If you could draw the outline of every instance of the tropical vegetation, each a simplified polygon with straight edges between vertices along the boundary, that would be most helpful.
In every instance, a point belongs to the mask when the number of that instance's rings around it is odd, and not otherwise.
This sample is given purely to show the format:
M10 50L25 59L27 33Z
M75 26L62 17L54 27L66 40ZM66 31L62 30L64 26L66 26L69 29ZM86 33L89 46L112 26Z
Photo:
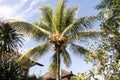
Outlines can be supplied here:
M17 31L10 27L12 26L5 20L1 19L0 22L0 79L5 80L34 80L32 79L37 80L36 76L28 76L28 72L29 68L26 69L21 66L18 62L19 57L21 57L21 54L18 53L18 49L17 48L22 46L22 42L23 40L22 35L17 32ZM38 62L37 64L39 64Z
M27 71L20 67L17 61L18 57L19 59L19 54L16 54L15 52L16 48L22 45L22 38L21 34L19 34L15 31L17 30L12 29L9 23L5 22L2 18L0 21L0 79L5 80L9 80L7 79L12 80L16 80L20 79L21 80L25 79L27 75L26 76Z
M86 60L87 62L91 61L94 65L94 66L87 74L87 72L79 74L78 75L78 76L73 79L78 80L92 80L90 79L98 80L102 80L100 79L107 80L119 80L120 78L120 47L120 16L119 8L120 6L120 0L102 0L100 4L96 6L96 10L97 9L102 11L98 14L98 18L101 22L100 26L102 31L103 31L103 35L102 33L103 38L98 42L99 46L96 48L92 46L92 48L90 49L92 49L91 53L88 54L90 55L87 55Z
M27 76L28 70L24 69L21 67L19 65L17 61L18 57L19 59L19 54L13 53L6 53L8 54L4 54L1 61L0 62L0 79L3 80L26 80Z
M15 32L17 31L10 27L12 26L4 20L2 18L0 21L0 61L2 56L2 55L8 52L11 52L16 50L17 48L22 46L22 39L23 41L22 35L17 32Z
M54 52L53 56L53 60L51 64L52 68L53 66L56 71L57 68L57 75L56 73L57 79L58 80L60 80L60 62L62 58L63 60L63 61L66 66L70 66L71 62L71 58L69 53L66 49L69 44L71 50L73 51L75 55L77 55L81 56L81 54L84 54L88 52L88 50L81 46L77 44L75 44L75 41L80 41L80 40L88 37L92 37L97 35L99 33L95 31L92 31L88 30L92 27L95 20L95 17L91 16L81 17L83 18L77 18L76 16L76 12L78 8L78 6L76 6L72 8L66 7L65 2L66 4L66 0L60 0L54 13L52 9L52 8L48 6L44 6L40 8L42 14L42 18L37 22L33 22L32 24L25 22L20 21L16 22L13 21L11 24L13 27L13 28L30 36L34 39L39 40L43 39L44 41L43 43L36 46L27 51L26 55L29 56L33 56L31 57L37 58L43 55L48 53L44 51L47 51L52 45L52 48L51 48ZM14 27L14 26L18 26L19 27Z
M13 78L17 80L27 80L25 79L32 80L30 79L38 80L35 76L35 75L30 76L32 77L27 77L27 72L29 72L22 68L21 68L17 61L18 55L16 55L15 51L16 51L18 47L22 45L22 38L21 34L30 36L33 39L37 41L43 41L43 42L32 48L27 51L23 57L24 58L25 56L35 58L33 59L38 59L42 56L49 53L47 52L51 49L53 53L52 58L52 63L50 64L50 68L49 70L54 73L55 73L56 77L57 80L61 80L60 73L60 65L62 60L66 66L69 67L72 62L71 60L71 56L70 54L72 53L81 57L81 55L85 55L85 59L86 63L90 62L93 64L93 68L86 72L82 73L80 73L74 77L73 76L73 80L102 80L100 79L107 80L120 80L120 0L101 0L101 1L98 5L97 4L95 9L100 11L100 12L96 17L92 16L88 16L80 18L76 17L76 12L78 8L78 6L70 7L66 7L66 0L60 0L55 10L53 9L49 6L44 6L40 7L41 13L42 13L42 17L39 22L34 22L30 23L14 19L9 19L5 22L1 20L0 23L0 75L0 79L6 80L8 79L13 80ZM95 45L90 46L89 50L88 50L79 44L76 43L79 42L83 39L93 38L99 36L100 40L95 42ZM93 24L96 20L97 18L100 23L100 31L102 32L97 32L89 29L94 26ZM23 63L24 62L22 58L19 58L19 63ZM43 77L39 77L40 80L41 80L45 79ZM70 48L70 51L68 51L68 48Z

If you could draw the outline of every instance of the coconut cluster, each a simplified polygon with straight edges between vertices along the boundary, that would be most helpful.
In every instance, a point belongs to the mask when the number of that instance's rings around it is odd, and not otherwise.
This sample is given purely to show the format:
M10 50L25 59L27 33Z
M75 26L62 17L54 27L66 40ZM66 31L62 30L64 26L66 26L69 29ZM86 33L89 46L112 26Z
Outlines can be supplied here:
M54 52L56 50L58 46L61 47L65 48L66 47L66 43L67 39L65 37L58 35L60 34L54 33L52 34L54 35L50 38L49 42L55 44L54 48L53 46L52 49Z

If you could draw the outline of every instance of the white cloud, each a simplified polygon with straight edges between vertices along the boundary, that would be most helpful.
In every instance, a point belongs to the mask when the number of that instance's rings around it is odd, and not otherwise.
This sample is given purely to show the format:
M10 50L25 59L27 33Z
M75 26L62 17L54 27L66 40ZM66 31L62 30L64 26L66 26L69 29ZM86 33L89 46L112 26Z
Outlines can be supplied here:
M10 3L6 3L2 5L0 5L0 16L4 16L6 18L14 18L17 13L19 10L19 8L20 10L22 6L23 7L27 1L28 0L18 0L17 4L12 6L10 6ZM2 4L2 1L0 0L1 2Z
M38 9L42 3L46 3L46 0L30 0L32 1L28 0L18 0L18 1L15 5L11 6L10 7L10 3L6 3L2 5L0 5L0 16L4 16L6 18L16 18L21 20L25 20L29 19L29 18L34 16L38 11ZM2 4L2 0L0 0L1 2ZM30 6L26 6L26 4L28 5Z
M12 16L14 12L14 9L7 5L5 6L0 6L0 11L1 15L6 16L4 17L8 17L7 18Z
M40 1L38 0L33 0L31 3L29 8L25 10L25 13L28 13L33 10L34 6Z
M30 18L34 17L37 12L38 14L38 8L41 6L38 4L43 3L45 3L47 1L45 0L32 0L30 3L29 7L23 11L20 15L17 16L17 18L23 18L24 20L28 20ZM26 17L26 15L27 15L27 16Z
M19 9L25 5L28 0L19 0L19 1L14 7L15 9Z
M39 5L36 4L42 3L46 3L46 0L33 0L30 4L29 9L28 7L25 11L25 13L28 13L32 11L32 10L36 11L34 9L36 6L37 5L38 9L40 5Z

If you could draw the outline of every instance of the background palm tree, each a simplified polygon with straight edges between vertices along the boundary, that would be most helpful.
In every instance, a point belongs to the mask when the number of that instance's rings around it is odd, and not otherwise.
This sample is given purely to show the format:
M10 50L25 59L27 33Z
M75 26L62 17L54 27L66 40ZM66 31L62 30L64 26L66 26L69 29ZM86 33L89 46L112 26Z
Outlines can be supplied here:
M15 29L21 32L30 36L34 39L39 40L44 40L44 42L43 43L36 46L27 51L25 55L30 56L31 56L34 58L38 58L43 55L47 53L45 52L49 50L49 47L54 46L51 48L54 52L52 64L57 70L57 75L56 73L57 79L58 80L60 80L60 63L62 57L64 63L66 66L70 66L71 62L71 58L69 52L66 50L67 46L70 46L70 48L73 52L76 56L77 55L81 56L81 54L84 54L89 51L87 50L83 47L79 45L75 44L75 41L78 41L87 37L92 37L98 35L98 32L94 31L90 31L87 29L89 29L94 25L92 25L95 20L95 17L89 16L84 17L80 18L77 18L76 15L76 11L78 8L78 6L72 7L74 8L69 8L65 6L66 0L60 0L56 8L55 12L54 13L50 6L44 6L40 8L40 9L42 13L42 17L40 21L38 22L33 22L32 24L25 22L22 21L8 20L14 29ZM13 27L16 26L18 27ZM86 30L88 31L85 31Z
M15 31L17 30L12 29L10 24L1 19L0 22L0 59L3 53L6 53L12 51L14 51L18 48L16 47L21 47L22 45L22 39L23 41L22 35L17 32Z

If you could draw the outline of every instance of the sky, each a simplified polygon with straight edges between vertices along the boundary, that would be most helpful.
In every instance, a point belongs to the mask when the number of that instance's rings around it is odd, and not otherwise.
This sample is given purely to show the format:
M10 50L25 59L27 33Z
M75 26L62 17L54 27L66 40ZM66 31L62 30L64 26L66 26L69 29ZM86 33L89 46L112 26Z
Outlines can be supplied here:
M50 6L54 9L56 6L56 2L57 4L58 0L0 0L0 17L5 18L3 19L13 18L22 20L28 22L39 21L40 17L41 19L41 14L39 8L42 6L46 5ZM77 12L77 16L78 18L86 16L97 15L97 13L99 12L94 9L97 4L99 4L100 0L67 0L67 1L66 5L70 7L72 7L76 5L79 5L79 8ZM80 72L83 72L90 69L92 66L92 64L91 63L87 64L85 63L83 58L81 56L81 58L77 56L73 56L71 53L72 59L72 64L70 68L66 68L62 63L61 65L62 69L64 69L68 71L72 71L75 75L76 74ZM45 65L43 66L45 67L41 67L37 66L31 68L30 70L30 74L35 73L37 75L44 75L48 70L48 65L49 65L51 61L50 56L52 55L50 51L48 54L40 58L41 59L37 62L39 62ZM25 38L26 41L23 43L25 43L22 49L21 50L22 54L23 53L30 48L36 45L37 44L39 43L32 40L28 39L30 38ZM93 26L96 27L98 27L98 25ZM86 45L87 47L87 44Z

